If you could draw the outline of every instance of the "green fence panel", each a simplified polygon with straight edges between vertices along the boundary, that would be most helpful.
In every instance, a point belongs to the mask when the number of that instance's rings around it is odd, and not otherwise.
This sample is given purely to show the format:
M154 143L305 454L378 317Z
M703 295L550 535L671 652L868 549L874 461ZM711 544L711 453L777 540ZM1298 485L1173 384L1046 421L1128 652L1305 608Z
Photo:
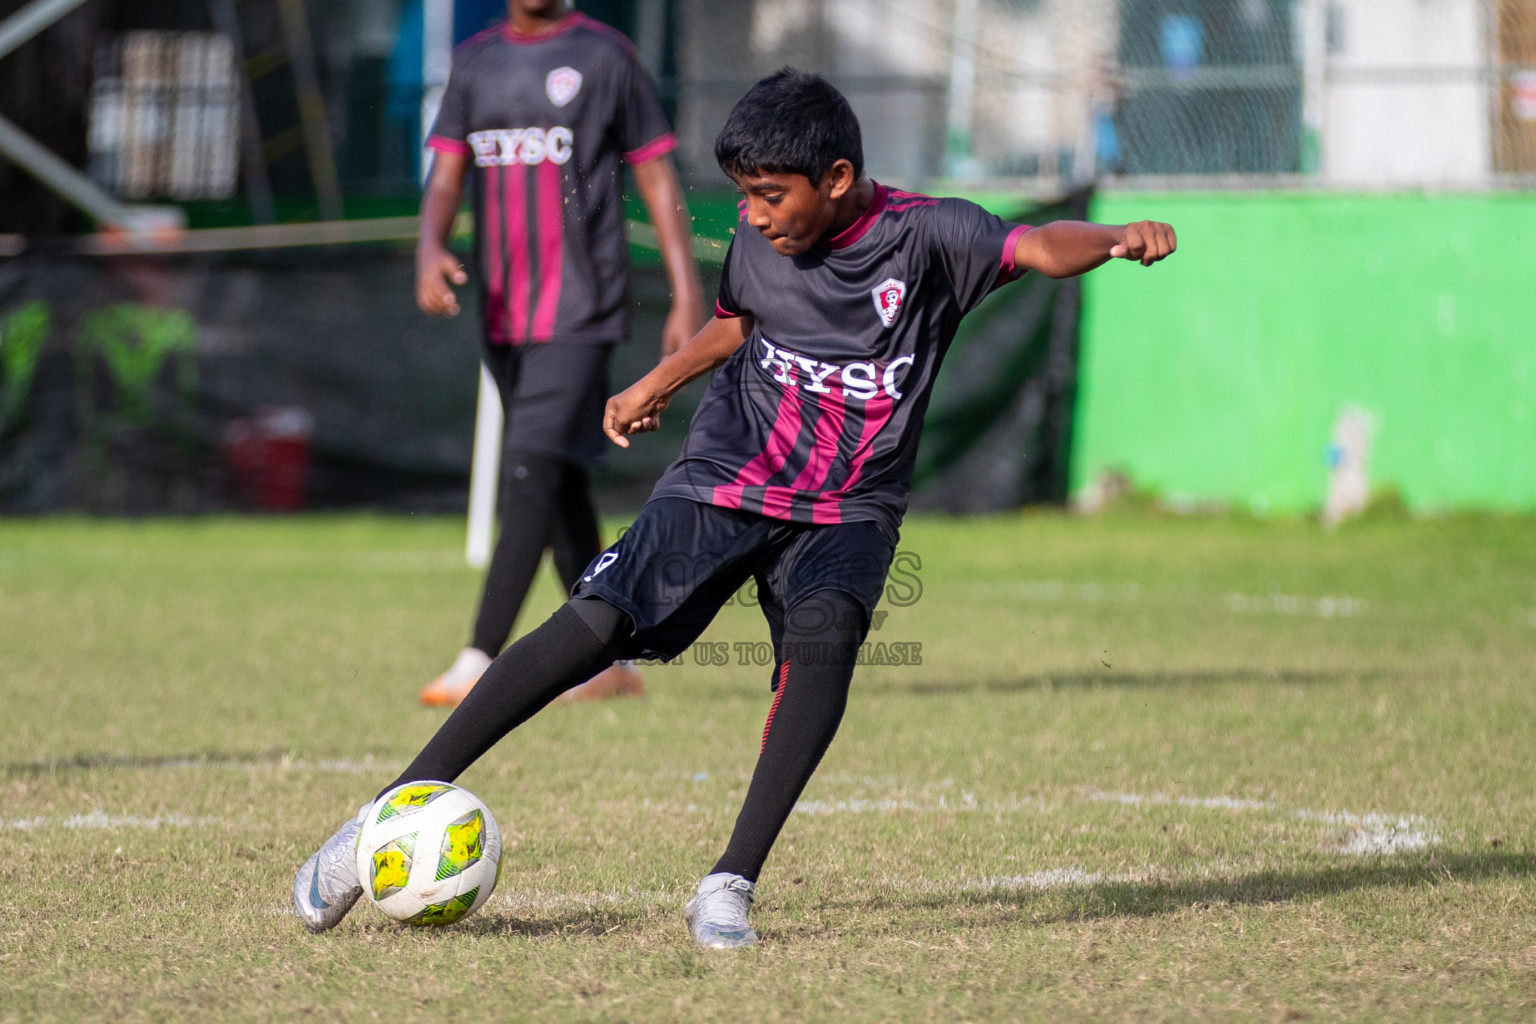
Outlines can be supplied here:
M1081 374L1071 486L1078 493L1103 472L1114 470L1174 501L1234 503L1261 511L1304 512L1321 506L1327 487L1326 451L1339 410L1349 404L1366 410L1376 423L1370 473L1374 488L1396 487L1413 510L1536 508L1536 262L1536 195L1507 193L1473 195L1111 194L1096 198L1094 219L1111 222L1148 218L1171 221L1180 236L1177 256L1151 270L1117 261L1086 281Z

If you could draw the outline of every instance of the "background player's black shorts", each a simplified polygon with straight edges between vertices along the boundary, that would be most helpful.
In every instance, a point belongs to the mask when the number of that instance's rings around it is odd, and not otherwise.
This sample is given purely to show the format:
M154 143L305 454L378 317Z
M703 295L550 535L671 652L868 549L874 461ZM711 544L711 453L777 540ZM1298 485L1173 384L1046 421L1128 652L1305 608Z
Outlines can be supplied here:
M584 465L600 462L606 456L607 442L601 426L609 391L607 370L614 342L558 341L517 345L482 345L482 357L499 390L505 415L505 451L523 451Z
M631 527L587 568L571 596L600 598L624 611L636 625L632 648L621 656L669 659L683 653L706 628L720 608L749 580L756 581L756 598L768 620L776 649L783 632L784 616L808 595L830 588L853 596L866 612L860 640L883 593L895 546L878 524L867 522L821 525L794 523L674 497L649 500Z

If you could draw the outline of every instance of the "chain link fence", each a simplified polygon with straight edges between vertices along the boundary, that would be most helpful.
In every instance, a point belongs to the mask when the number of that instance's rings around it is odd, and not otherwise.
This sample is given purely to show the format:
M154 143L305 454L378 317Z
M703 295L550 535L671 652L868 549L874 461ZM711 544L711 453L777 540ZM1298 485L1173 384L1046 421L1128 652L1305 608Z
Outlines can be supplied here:
M1052 196L1090 179L1191 187L1288 185L1337 188L1510 186L1536 181L1536 0L626 0L575 0L635 36L680 130L680 162L696 186L724 188L711 154L713 138L731 105L757 78L787 64L827 74L849 95L864 124L868 163L875 176L909 185L994 186ZM420 4L380 1L305 7L314 44L311 95L297 105L282 74L238 85L266 69L257 24L240 44L189 20L180 31L109 33L96 48L89 145L93 176L126 198L223 198L234 192L240 146L238 93L244 88L259 119L260 159L246 157L239 188L250 199L252 168L280 194L308 191L337 172L346 197L413 196L418 177L423 51ZM455 10L465 33L504 9L500 4L457 0ZM324 126L300 125L296 110L324 106Z
M1293 184L1329 187L1476 187L1528 183L1536 172L1536 0L995 0L779 0L769 3L682 0L682 63L675 83L687 159L698 172L708 168L710 135L733 100L756 76L786 63L827 73L847 91L865 124L872 171L900 179L1024 185L1040 193L1092 178L1161 179L1184 186ZM721 66L742 72L724 78Z

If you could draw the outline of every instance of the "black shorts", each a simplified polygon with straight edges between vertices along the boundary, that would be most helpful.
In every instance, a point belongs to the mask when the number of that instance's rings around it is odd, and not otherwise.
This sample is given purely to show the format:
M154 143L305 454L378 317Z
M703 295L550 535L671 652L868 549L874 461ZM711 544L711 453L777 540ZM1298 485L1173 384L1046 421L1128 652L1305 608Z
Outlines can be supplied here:
M615 343L558 341L517 345L482 345L483 362L498 385L505 417L505 450L529 452L583 465L603 461L608 445L601 426L609 392L607 368Z
M873 521L817 525L790 522L670 496L647 501L633 525L589 566L571 596L600 598L624 611L636 625L632 646L622 657L670 659L686 651L711 622L720 608L750 580L756 583L756 598L769 624L776 651L782 638L785 614L808 595L831 588L852 596L865 610L864 631L882 595L894 553L894 544Z

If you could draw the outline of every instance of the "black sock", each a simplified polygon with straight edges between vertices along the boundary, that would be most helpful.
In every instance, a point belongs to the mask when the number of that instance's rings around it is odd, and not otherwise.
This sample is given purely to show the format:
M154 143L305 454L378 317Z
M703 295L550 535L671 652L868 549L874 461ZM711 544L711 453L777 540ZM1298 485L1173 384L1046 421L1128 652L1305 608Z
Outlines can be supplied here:
M773 845L807 783L835 735L843 715L858 648L868 628L863 607L849 595L831 590L818 592L791 609L786 617L779 682L764 731L760 755L728 846L710 873L730 872L755 882Z
M585 466L566 462L562 467L557 510L550 540L555 568L568 594L586 568L602 550L597 513L591 492L589 476Z
M486 578L470 644L494 657L506 643L533 580L553 530L564 464L560 459L513 450L508 452L502 472L503 489L500 533Z
M385 790L404 783L430 780L453 782L463 771L513 729L527 720L565 691L581 683L613 662L633 631L627 616L621 610L593 598L562 605L543 625L519 639L491 664L474 688L402 774ZM578 603L584 605L579 612L572 605Z

